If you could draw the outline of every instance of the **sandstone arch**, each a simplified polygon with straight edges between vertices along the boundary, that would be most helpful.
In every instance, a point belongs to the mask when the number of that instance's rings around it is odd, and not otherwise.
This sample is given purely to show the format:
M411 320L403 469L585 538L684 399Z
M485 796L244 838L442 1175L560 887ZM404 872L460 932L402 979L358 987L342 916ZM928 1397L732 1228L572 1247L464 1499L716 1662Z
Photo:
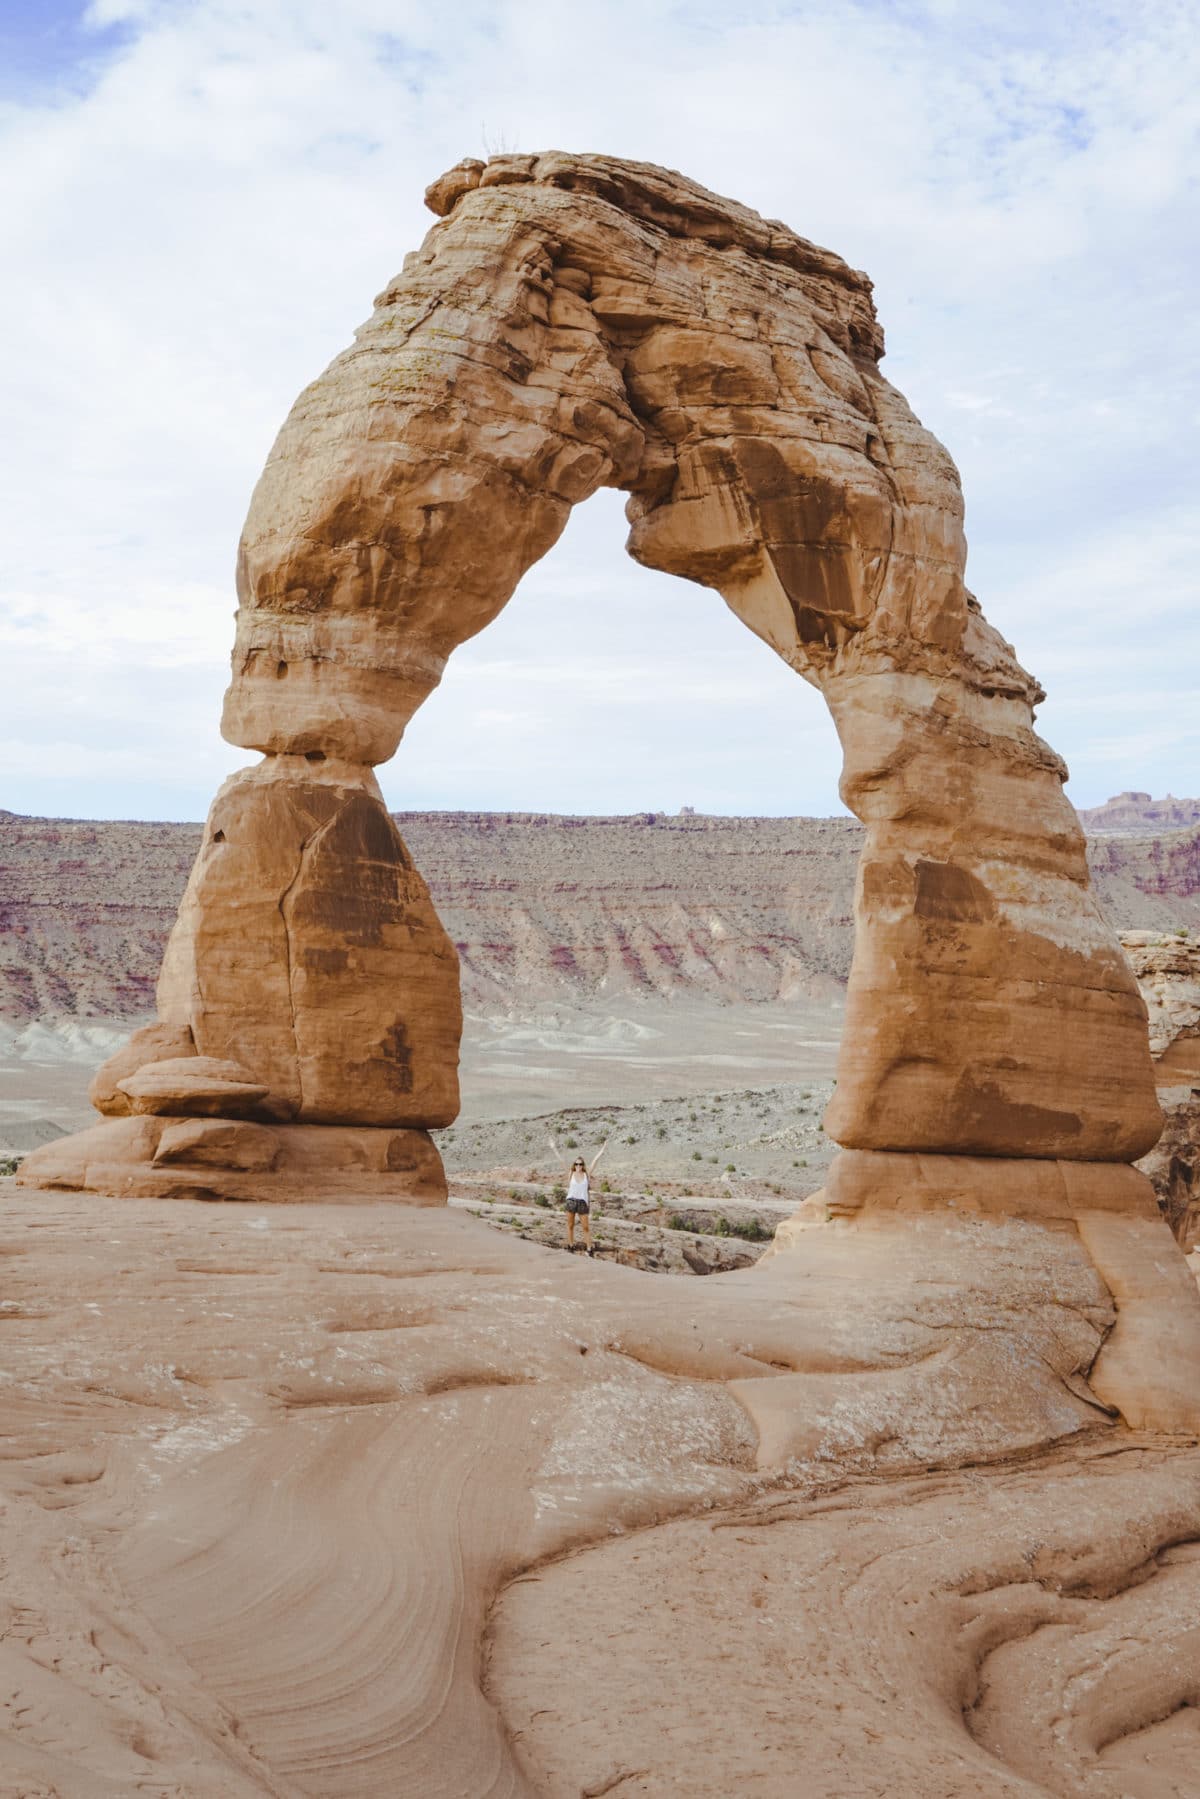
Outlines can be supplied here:
M265 758L223 787L168 950L159 992L160 1020L99 1075L94 1098L111 1122L28 1166L27 1179L153 1193L376 1192L437 1202L445 1190L426 1130L455 1116L459 1017L455 958L381 800L370 768L389 758L456 646L486 626L562 529L571 506L606 484L629 493L630 551L638 561L718 588L734 612L827 698L843 748L842 796L868 827L857 893L857 943L831 1133L845 1148L829 1196L839 1214L927 1205L1042 1218L1079 1231L1115 1289L1114 1257L1153 1253L1087 1218L1136 1220L1143 1236L1159 1228L1146 1182L1127 1167L1160 1133L1144 1008L1128 966L1089 893L1083 835L1062 790L1065 767L1033 730L1040 689L966 591L962 499L955 465L878 369L883 346L867 278L790 231L667 171L611 159L553 154L461 162L427 192L436 223L347 350L298 399L255 490L239 553L237 635L222 732ZM1177 1289L1177 1312L1200 1350L1195 1301ZM1140 1291L1134 1278L1123 1343L1128 1356Z

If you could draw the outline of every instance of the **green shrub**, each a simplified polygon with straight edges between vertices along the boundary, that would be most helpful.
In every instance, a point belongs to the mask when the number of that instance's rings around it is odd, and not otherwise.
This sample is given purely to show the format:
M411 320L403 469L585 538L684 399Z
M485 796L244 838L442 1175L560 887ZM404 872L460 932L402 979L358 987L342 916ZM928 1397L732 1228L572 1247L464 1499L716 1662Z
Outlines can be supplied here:
M572 1136L568 1136L565 1141L567 1148L574 1149L578 1147L576 1139Z
M703 1160L703 1158L700 1151L693 1151L692 1158L693 1160L698 1162Z
M772 1239L774 1232L764 1227L758 1218L744 1221L736 1221L728 1225L727 1232L719 1234L729 1234L747 1241L756 1242Z
M547 1195L543 1192L539 1192L534 1195L534 1205L543 1208L549 1207L550 1201Z

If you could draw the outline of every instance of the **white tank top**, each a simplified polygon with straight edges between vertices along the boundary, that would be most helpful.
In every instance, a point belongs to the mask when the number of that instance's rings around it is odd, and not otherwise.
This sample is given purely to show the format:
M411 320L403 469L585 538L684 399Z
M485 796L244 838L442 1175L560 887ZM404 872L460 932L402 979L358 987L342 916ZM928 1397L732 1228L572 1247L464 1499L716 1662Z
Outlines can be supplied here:
M589 1192L588 1178L587 1174L572 1173L569 1184L567 1198L588 1198Z

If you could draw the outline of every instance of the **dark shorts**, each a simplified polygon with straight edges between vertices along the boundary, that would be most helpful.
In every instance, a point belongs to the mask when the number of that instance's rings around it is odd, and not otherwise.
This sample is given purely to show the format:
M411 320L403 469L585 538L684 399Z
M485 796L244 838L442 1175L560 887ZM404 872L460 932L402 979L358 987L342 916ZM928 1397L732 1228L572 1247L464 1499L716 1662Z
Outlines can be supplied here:
M588 1214L590 1210L589 1200L582 1197L568 1197L565 1202L566 1212L578 1214Z

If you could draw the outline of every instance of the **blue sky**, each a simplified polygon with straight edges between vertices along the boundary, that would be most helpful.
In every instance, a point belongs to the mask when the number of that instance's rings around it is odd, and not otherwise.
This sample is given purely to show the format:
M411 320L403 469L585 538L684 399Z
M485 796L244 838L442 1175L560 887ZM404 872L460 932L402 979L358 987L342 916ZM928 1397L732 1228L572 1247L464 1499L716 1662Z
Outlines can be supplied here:
M6 707L0 722L0 807L90 816L201 817L221 776L247 759L216 731L231 634L233 552L253 481L292 398L342 346L429 223L421 190L457 157L499 147L596 149L666 163L787 222L872 273L890 350L884 368L958 460L967 498L970 586L1050 692L1039 723L1074 771L1070 791L1081 806L1124 787L1200 792L1200 630L1196 612L1197 248L1200 45L1195 1L1147 0L1135 8L930 0L781 4L422 4L406 0L100 0L90 8L9 0L0 17L0 215L10 278L0 291L0 483L8 501L0 605ZM835 811L838 747L818 697L735 622L715 594L639 570L624 556L620 497L604 493L584 507L496 624L460 651L381 780L394 805L604 811L670 808L778 813Z
M87 8L73 0L6 0L0 12L0 93L6 101L27 102L56 91L82 95L100 78L107 61L136 37L135 25L118 17L106 20L90 15Z

